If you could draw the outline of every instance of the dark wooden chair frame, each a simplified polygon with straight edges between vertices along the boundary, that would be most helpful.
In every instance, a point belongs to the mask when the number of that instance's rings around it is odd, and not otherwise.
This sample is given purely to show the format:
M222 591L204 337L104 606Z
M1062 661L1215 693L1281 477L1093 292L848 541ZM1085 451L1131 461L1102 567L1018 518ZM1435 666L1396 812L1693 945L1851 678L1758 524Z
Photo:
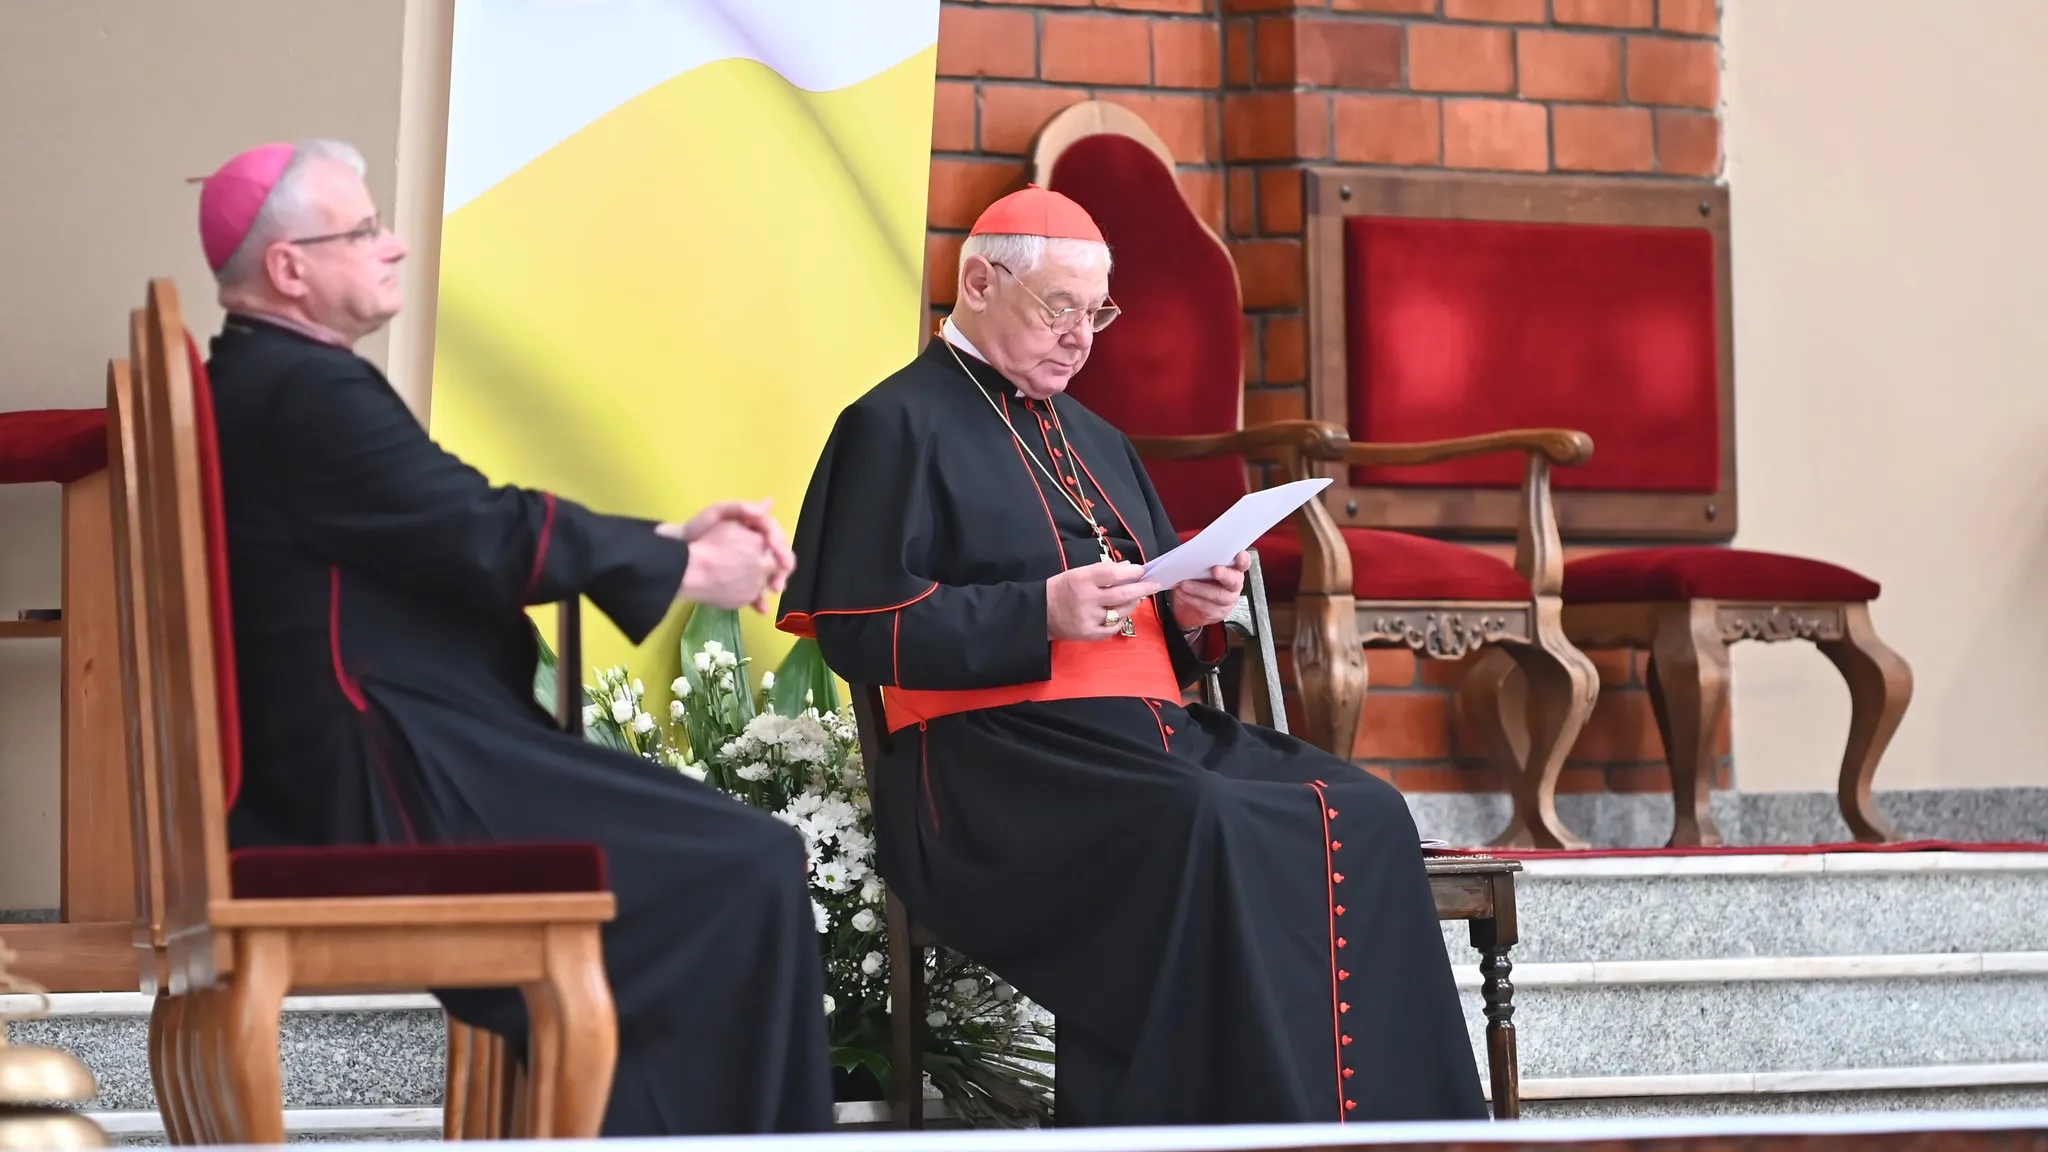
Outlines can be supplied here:
M1522 869L1516 860L1475 855L1456 855L1430 858L1426 865L1439 920L1468 920L1471 945L1480 952L1492 1114L1497 1119L1518 1119L1520 1104L1510 951L1519 940L1513 876ZM891 989L890 1105L895 1128L922 1129L925 1117L922 1092L926 1002L925 949L942 945L918 924L892 888L885 896ZM1271 728L1288 731L1273 637L1274 622L1266 598L1262 572L1255 552L1244 592L1224 627L1241 643L1246 691L1261 696L1260 715L1271 715ZM880 765L891 746L880 687L856 684L850 685L870 794L875 794ZM1222 677L1213 669L1203 679L1202 698L1210 707L1224 708Z

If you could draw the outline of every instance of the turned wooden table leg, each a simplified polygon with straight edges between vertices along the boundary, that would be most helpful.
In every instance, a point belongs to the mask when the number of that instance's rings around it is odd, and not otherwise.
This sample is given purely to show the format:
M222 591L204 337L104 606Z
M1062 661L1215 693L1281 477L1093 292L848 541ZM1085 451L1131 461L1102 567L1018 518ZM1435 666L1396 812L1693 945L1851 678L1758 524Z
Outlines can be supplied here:
M1490 1089L1493 1117L1500 1121L1520 1118L1518 1055L1513 1020L1514 1010L1509 951L1519 940L1512 875L1489 876L1494 913L1491 917L1470 921L1470 942L1480 953Z
M1835 664L1847 684L1851 695L1851 722L1837 790L1843 816L1857 841L1886 842L1900 839L1893 827L1875 810L1871 785L1878 765L1909 704L1914 689L1909 665L1878 638L1870 622L1868 604L1848 604L1843 609L1843 639L1817 641L1817 647Z

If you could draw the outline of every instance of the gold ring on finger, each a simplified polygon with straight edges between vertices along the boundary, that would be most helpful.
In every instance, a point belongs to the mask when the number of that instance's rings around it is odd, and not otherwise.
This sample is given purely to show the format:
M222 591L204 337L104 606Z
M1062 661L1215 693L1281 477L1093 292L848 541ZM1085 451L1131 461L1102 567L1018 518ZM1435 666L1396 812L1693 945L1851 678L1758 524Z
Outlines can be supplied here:
M1120 623L1122 618L1119 612L1114 609L1108 609L1105 613L1103 622L1105 627L1114 627Z

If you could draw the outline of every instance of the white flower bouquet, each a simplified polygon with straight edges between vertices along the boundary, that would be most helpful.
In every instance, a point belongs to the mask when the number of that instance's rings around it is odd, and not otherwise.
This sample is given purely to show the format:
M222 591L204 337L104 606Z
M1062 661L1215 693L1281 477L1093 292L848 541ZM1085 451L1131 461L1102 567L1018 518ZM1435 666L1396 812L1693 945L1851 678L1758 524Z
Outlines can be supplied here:
M666 721L648 711L643 683L623 668L596 670L594 685L585 685L583 717L587 738L669 766L767 812L798 830L806 847L812 903L824 956L827 1024L840 1100L886 1099L891 1005L884 885L875 862L874 826L855 721L813 641L801 639L777 671L761 674L758 689L750 684L736 612L699 607L683 633L681 672L672 682ZM925 1063L930 1084L969 1124L1039 1126L1051 1120L1052 1024L1045 1013L981 967L944 948L928 950ZM536 696L552 712L555 689L554 659L544 643Z

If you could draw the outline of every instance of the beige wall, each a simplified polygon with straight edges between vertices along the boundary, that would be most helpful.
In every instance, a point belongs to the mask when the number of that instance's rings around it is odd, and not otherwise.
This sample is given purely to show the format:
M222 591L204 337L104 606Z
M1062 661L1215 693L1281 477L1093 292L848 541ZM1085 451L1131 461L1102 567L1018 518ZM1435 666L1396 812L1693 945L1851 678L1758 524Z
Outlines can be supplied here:
M380 203L393 203L405 0L8 0L0 5L0 374L0 409L100 406L107 358L126 353L126 311L140 303L148 276L175 277L194 333L204 340L220 320L196 236L197 187L185 183L252 143L319 135L347 138L364 150ZM0 644L0 909L54 906L58 898L57 655L54 641ZM57 493L53 486L0 487L0 614L58 602ZM363 350L381 363L386 345L381 335Z
M2040 109L2048 92L2048 2L2023 0L1724 0L1726 133L1732 205L1743 546L1808 553L1859 568L1885 584L1874 622L1916 671L1914 702L1876 780L1879 788L2048 785L2048 286L2048 152L2041 147ZM1803 645L1736 651L1734 764L1743 790L1830 789L1847 719L1847 695L1828 663Z

